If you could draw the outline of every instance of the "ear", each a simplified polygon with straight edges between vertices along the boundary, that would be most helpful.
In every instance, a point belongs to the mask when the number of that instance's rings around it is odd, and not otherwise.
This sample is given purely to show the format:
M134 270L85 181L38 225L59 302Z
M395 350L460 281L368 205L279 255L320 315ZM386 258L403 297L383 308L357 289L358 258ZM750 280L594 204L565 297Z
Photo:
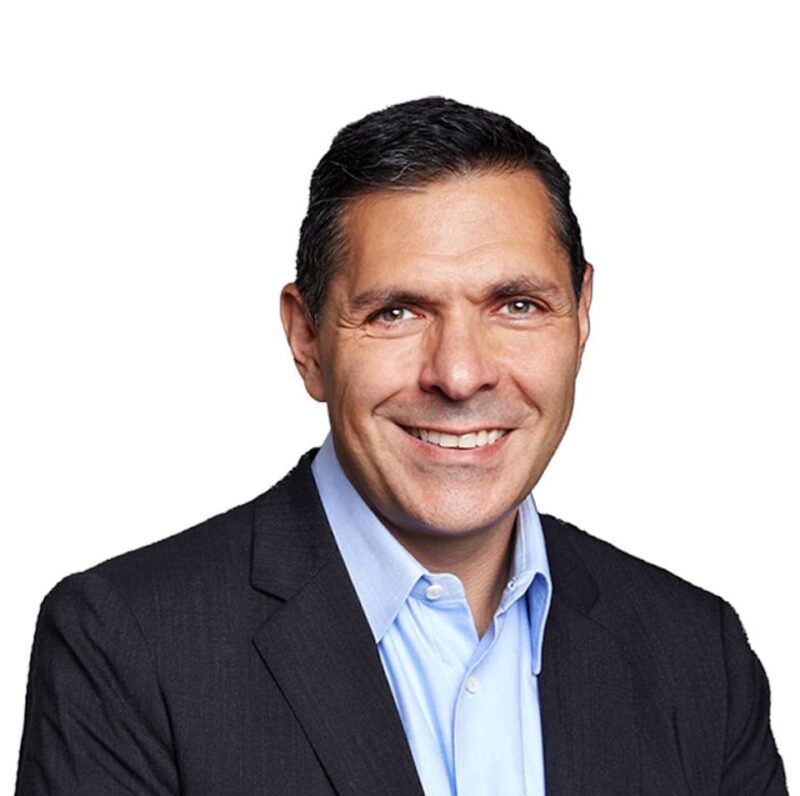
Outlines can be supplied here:
M579 368L585 345L588 339L590 331L590 325L589 312L592 298L593 278L594 269L592 265L587 262L583 277L580 295L578 301L579 346Z
M282 289L280 300L280 312L282 322L289 346L292 352L295 364L309 394L314 400L325 402L325 393L322 375L318 326L313 320L302 295L294 283L289 283Z

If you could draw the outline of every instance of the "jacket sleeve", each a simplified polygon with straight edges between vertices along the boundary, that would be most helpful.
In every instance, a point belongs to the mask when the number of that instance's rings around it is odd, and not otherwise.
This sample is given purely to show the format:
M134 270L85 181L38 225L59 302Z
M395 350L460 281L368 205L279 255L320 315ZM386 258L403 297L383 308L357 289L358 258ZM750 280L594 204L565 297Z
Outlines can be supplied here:
M750 648L743 628L733 608L721 600L722 643L724 648L727 683L727 722L722 780L719 793L732 796L771 794L778 796L788 793L783 765L770 729L770 698L768 681L761 663Z
M86 573L65 578L46 598L40 611L32 652L16 793L20 796L39 794L177 794L180 790L172 746L169 719L158 681L154 659L134 615L121 598L96 574Z

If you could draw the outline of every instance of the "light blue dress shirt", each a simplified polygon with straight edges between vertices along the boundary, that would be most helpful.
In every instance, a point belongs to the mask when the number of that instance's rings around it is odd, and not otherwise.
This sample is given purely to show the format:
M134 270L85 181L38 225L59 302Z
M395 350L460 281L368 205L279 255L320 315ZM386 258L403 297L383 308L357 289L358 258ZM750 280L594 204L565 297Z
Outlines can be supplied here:
M330 434L311 465L325 512L377 644L426 796L535 796L546 793L537 677L540 671L542 642L552 589L542 530L532 496L528 496L519 507L516 540L509 581L490 627L479 640L461 581L453 574L428 572L387 530L349 482L338 462Z

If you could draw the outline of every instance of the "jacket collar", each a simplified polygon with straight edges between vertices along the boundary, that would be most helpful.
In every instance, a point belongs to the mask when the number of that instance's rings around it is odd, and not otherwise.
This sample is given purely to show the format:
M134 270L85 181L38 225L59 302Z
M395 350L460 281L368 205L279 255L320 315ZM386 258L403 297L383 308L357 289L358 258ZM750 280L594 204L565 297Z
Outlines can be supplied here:
M613 631L596 619L602 597L597 582L570 541L570 534L576 532L552 517L542 516L554 587L554 596L545 633L542 669L539 681L540 701L548 794L603 793L627 794L640 792L640 740L637 725L634 679L623 647Z
M254 512L253 552L251 570L251 585L258 590L286 601L309 582L331 558L338 554L311 472L311 463L318 449L314 448L304 454L293 469L279 482L255 501Z
M374 638L333 538L311 473L312 449L282 481L255 502L251 581L254 588L279 599L253 639L270 673L294 711L338 793L343 794L379 793L407 796L423 794L401 722L381 664ZM559 521L543 515L542 521L553 584L553 599L546 627L539 685L548 795L587 792L638 793L640 774L632 679L629 665L614 634L593 617L601 600L600 588Z
M553 583L554 592L564 603L585 616L590 616L600 597L598 584L561 529L567 527L565 523L549 515L540 515L543 529Z
M255 508L251 581L253 588L286 600L312 578L331 557L339 555L313 478L311 463L318 450L314 447L302 456L295 467L279 482L256 501ZM559 529L565 524L550 515L541 515L554 591L565 603L586 616L590 615L599 598L598 585L583 561Z
M422 790L397 709L387 681L372 634L331 533L313 481L310 464L315 451L310 451L280 483L255 502L251 584L257 589L277 598L267 619L254 635L254 642L268 670L296 716L338 794L380 793L386 796L422 796Z

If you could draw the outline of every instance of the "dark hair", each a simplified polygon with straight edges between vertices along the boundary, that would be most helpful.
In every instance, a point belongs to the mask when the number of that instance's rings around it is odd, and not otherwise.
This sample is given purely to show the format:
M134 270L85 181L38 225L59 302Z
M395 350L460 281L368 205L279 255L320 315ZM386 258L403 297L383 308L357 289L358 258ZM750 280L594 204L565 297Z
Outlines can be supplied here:
M330 280L345 258L346 241L341 221L348 204L355 198L375 191L405 189L477 171L501 170L506 171L530 170L540 178L550 198L554 231L570 260L574 292L579 296L586 264L578 221L570 205L570 182L568 176L545 145L507 117L441 97L429 97L394 105L370 114L340 130L313 172L310 185L308 210L301 227L297 258L296 283L315 322L319 321Z

